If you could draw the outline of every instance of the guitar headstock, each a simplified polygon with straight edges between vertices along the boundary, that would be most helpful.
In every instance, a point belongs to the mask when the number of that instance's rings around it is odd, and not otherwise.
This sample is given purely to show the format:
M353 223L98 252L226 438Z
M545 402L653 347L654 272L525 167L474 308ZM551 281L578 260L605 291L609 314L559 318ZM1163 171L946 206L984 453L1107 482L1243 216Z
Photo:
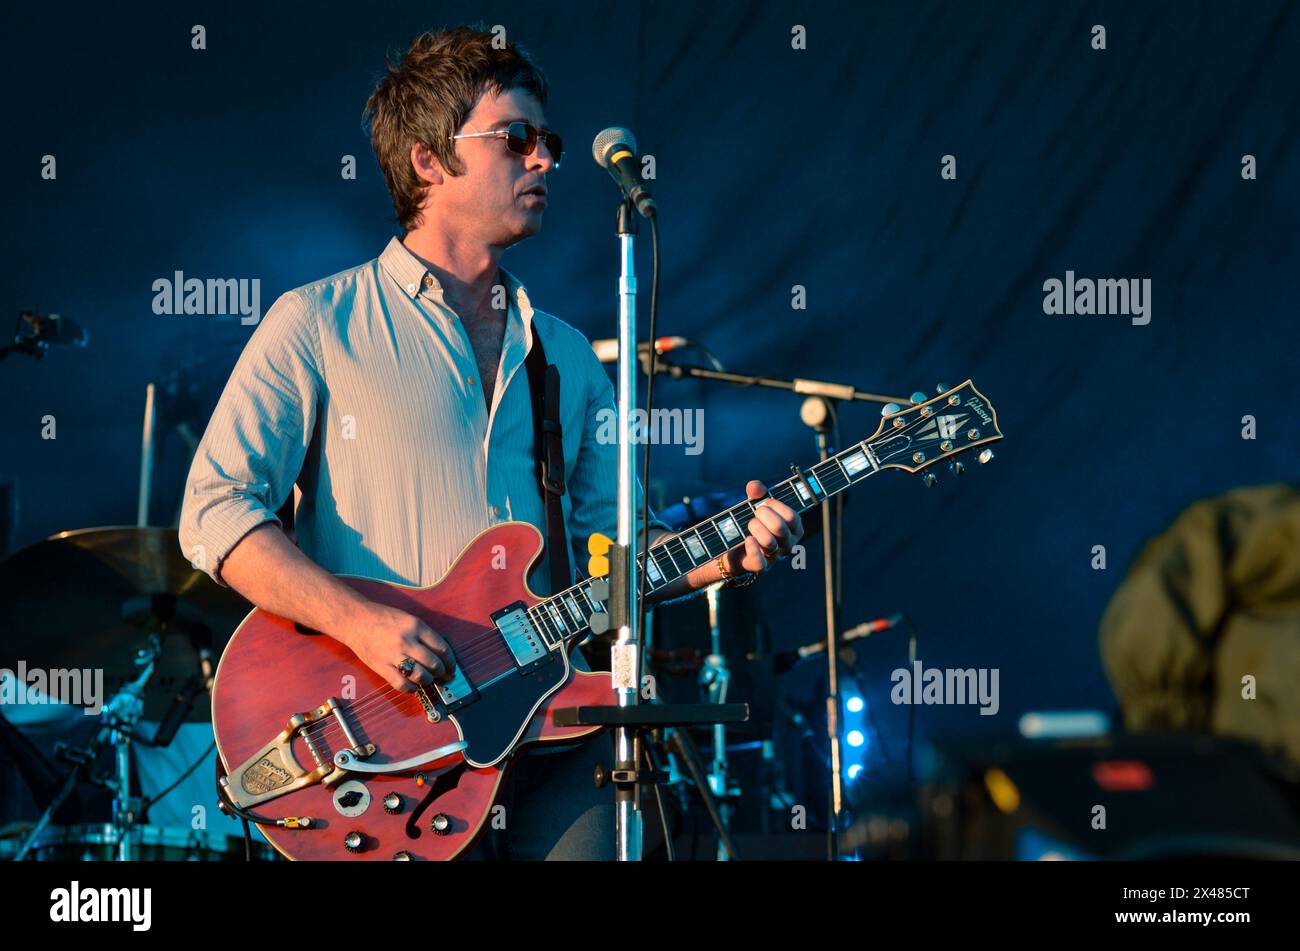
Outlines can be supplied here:
M955 458L1004 437L998 428L996 411L985 397L968 380L955 388L937 387L938 395L925 401L921 393L912 394L913 402L905 408L893 403L884 406L880 427L864 442L881 468L895 467L914 474L923 472L926 485L933 485L937 477L927 470L941 462L951 460L950 471L959 476L965 468L965 461ZM979 463L986 463L994 457L991 449L982 449L975 456Z

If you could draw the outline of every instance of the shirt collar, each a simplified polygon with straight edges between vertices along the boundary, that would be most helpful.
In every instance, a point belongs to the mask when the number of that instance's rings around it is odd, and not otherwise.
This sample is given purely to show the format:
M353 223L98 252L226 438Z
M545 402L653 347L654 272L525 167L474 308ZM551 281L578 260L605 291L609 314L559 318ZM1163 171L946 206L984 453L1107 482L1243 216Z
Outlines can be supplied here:
M404 293L413 300L423 291L441 290L439 283L418 258L407 249L400 239L393 236L379 258L379 263L393 278ZM526 337L531 341L531 328L533 312L525 287L515 276L503 267L498 267L506 283L507 300L515 303L524 324Z
M379 263L396 282L404 293L413 300L420 293L425 276L432 279L424 265L404 246L400 239L393 236L379 258Z

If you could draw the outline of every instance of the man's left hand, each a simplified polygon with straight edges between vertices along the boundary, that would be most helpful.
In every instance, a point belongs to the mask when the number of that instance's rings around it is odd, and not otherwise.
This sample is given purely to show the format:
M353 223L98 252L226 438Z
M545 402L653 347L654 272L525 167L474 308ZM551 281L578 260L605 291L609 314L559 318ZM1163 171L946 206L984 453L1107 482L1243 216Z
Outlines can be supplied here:
M750 480L746 486L746 497L755 503L755 518L749 523L747 536L742 547L738 546L725 554L728 567L733 573L746 572L761 573L791 554L792 547L804 536L800 516L787 505L767 496L767 487L759 480Z

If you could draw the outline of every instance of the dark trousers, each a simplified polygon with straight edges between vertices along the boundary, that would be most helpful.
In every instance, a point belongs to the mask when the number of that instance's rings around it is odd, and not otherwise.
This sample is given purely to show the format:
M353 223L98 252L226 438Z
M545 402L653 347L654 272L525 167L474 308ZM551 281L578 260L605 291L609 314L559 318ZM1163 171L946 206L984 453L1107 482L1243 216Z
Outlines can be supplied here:
M562 751L518 754L505 779L497 802L505 812L494 809L487 822L487 829L479 843L464 856L467 861L513 860L534 861L548 860L611 861L615 858L614 837L614 797L612 784L597 790L593 781L595 766L601 762L608 768L613 766L613 744L609 733L602 731L579 745Z

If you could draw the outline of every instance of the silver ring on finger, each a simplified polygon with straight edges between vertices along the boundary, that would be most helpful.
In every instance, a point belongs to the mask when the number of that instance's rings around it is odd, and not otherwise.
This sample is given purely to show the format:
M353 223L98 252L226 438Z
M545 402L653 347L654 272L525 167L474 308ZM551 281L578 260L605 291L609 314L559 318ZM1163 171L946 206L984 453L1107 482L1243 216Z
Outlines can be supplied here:
M414 672L416 664L414 660L409 657L405 657L401 663L396 667L402 675L408 677Z

